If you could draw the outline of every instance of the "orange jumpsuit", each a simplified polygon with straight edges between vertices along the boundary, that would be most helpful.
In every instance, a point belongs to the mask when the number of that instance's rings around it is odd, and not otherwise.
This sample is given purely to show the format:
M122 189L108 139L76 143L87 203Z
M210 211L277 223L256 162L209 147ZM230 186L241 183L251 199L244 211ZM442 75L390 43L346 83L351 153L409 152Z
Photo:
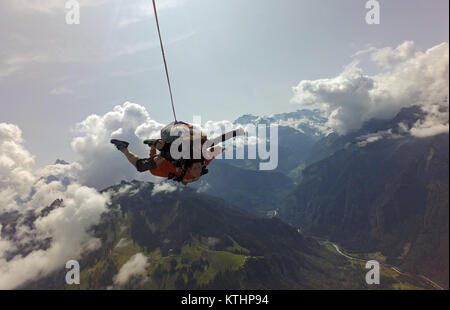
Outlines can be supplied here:
M156 176L161 177L167 178L169 173L173 173L177 176L181 176L182 170L183 169L175 167L171 162L164 158L162 158L163 160L161 164L160 164L155 168L150 170L150 173ZM186 186L189 183L194 182L198 180L193 177L188 170L182 182L181 183ZM150 157L156 155L156 151L155 149L151 149L150 153ZM209 163L215 158L212 158L205 161L205 166L209 165ZM212 149L213 153L214 149Z

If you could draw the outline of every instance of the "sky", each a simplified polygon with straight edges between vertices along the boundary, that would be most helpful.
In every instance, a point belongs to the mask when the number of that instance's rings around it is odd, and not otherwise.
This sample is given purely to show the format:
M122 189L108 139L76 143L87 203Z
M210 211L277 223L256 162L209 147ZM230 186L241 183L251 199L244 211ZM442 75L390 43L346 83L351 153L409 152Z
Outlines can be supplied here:
M158 0L160 25L164 41L178 119L188 121L199 114L203 121L233 120L245 113L260 115L293 111L299 108L295 87L303 80L315 80L338 76L353 59L352 55L369 48L396 47L406 41L413 41L416 48L424 51L443 42L448 42L448 0L423 1L413 0L380 1L380 25L368 25L365 20L366 12L365 1L357 0L336 1L332 0L244 0ZM79 25L66 25L64 0L3 0L0 4L0 101L1 107L0 122L15 124L20 127L27 147L34 156L37 167L49 164L60 158L70 161L78 159L70 144L76 133L76 124L93 114L102 115L127 101L146 107L150 117L160 123L172 122L172 113L153 14L150 0L81 0L81 19ZM369 73L376 74L378 69L371 63L362 61L361 66Z

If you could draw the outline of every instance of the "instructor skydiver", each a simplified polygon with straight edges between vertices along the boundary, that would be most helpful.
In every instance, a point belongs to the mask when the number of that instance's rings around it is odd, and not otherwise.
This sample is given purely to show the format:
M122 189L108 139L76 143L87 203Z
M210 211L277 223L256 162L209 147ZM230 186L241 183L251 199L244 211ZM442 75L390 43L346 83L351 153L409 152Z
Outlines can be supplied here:
M204 159L197 159L187 160L184 167L177 167L170 161L159 154L156 154L157 149L162 149L163 143L159 138L154 145L150 145L150 158L141 158L128 150L129 142L114 139L110 142L115 145L119 151L123 153L131 164L140 172L150 171L150 173L156 176L161 177L178 180L184 185L197 181L205 171L205 167L218 155L225 150L225 147L215 147L208 150Z

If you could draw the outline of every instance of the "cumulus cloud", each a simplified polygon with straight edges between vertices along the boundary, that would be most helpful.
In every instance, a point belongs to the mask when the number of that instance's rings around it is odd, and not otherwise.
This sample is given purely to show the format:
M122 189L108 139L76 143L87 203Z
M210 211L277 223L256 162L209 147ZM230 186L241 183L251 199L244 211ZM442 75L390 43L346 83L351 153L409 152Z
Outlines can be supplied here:
M120 187L117 193L120 196L125 196L123 195L129 196L133 196L139 193L140 188L136 188L132 185L125 185L121 187Z
M23 146L22 132L18 126L12 124L0 123L0 198L2 202L0 207L0 211L10 210L14 210L18 208L17 203L17 199L25 199L29 194L32 186L36 180L36 176L29 171L34 162L34 158Z
M85 231L100 220L100 216L106 209L107 197L99 194L93 189L77 185L70 185L65 191L54 184L48 188L43 187L40 191L53 190L52 194L63 199L63 206L52 210L47 216L36 219L32 228L28 227L25 223L18 225L16 233L12 236L2 237L1 240L9 246L3 247L0 257L0 272L2 276L0 280L0 289L11 289L30 281L46 275L62 267L69 259L79 259L85 251L97 249L100 245L100 240L93 238ZM24 251L30 243L34 244L42 242L44 244L50 237L51 243L48 248L36 248L24 257L20 251L14 252L19 247ZM13 254L13 258L9 259Z
M80 258L83 253L97 248L101 241L90 236L87 231L90 227L98 222L109 201L109 195L98 193L95 189L83 186L73 181L72 177L79 168L78 164L71 165L59 164L48 166L38 170L33 170L34 157L24 147L20 128L12 124L0 123L0 202L0 214L7 212L14 215L16 219L13 223L3 224L0 228L0 289L12 289L43 276L47 275L65 265L67 260Z
M373 47L354 56L369 53L371 60L377 64L381 69L380 73L372 76L365 75L357 60L346 66L341 74L333 78L313 80L303 80L293 89L294 95L291 101L307 108L317 108L323 110L328 116L327 125L342 134L359 129L364 122L372 118L381 118L385 119L393 117L401 108L415 105L419 105L426 114L425 120L420 120L409 132L415 136L420 137L432 135L448 131L448 120L449 46L448 42L437 45L423 52L417 49L412 41L407 41L395 48L390 47L378 49Z
M48 183L52 181L61 181L63 184L68 185L73 182L77 182L77 178L82 169L81 165L77 162L72 163L57 163L40 168L36 170L36 175L43 179Z
M162 179L155 177L148 172L142 173L137 172L135 168L131 166L122 153L118 151L110 142L111 138L130 142L129 150L141 157L148 157L149 149L142 140L160 138L160 130L166 125L151 119L149 113L143 106L134 103L126 102L121 105L115 106L113 110L103 115L91 115L77 125L74 131L77 137L72 140L72 148L79 156L78 164L82 169L77 170L77 180L82 184L100 189L116 184L123 180L144 180L158 182ZM242 127L248 132L251 132L250 128L252 124L241 125L225 120L221 121L208 121L203 124L195 124L200 129L210 138L215 138L226 132ZM257 137L254 132L253 135L237 137L224 143L227 148L225 156L219 155L218 159L229 156L233 157L233 148L242 149L247 146L265 142L263 138ZM229 149L232 155L226 153Z
M415 45L413 41L406 41L401 44L395 48L389 47L380 48L378 49L373 47L369 49L371 59L378 65L383 69L388 70L395 66L400 64L413 58L420 55L420 52Z
M166 182L160 182L162 183L155 184L151 194L153 196L159 193L169 193L173 192L177 190L177 187L174 185L170 183Z
M137 253L128 260L120 269L117 275L113 279L114 285L118 286L122 286L127 284L132 278L141 278L141 283L146 281L147 277L146 276L147 273L146 270L150 265L146 256L141 253Z
M135 168L130 165L122 153L118 151L110 142L111 139L116 139L128 141L130 143L129 150L141 157L148 157L149 149L142 141L151 138L156 138L160 136L160 131L164 125L155 121L150 119L149 115L145 108L133 103L127 102L122 105L115 106L112 111L102 115L90 115L76 126L75 132L78 136L71 143L73 149L80 157L79 163L83 168L78 177L79 181L83 184L101 189L126 179L152 179L150 173L138 173Z

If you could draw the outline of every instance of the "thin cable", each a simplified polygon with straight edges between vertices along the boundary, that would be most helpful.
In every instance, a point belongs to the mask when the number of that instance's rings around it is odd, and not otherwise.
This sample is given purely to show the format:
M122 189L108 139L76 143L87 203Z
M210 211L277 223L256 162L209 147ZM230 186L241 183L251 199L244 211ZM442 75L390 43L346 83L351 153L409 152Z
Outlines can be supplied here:
M176 123L177 121L174 105L172 92L171 87L168 70L164 51L163 44L161 37L160 29L159 24L156 7L155 2L155 0L152 0L154 11L157 28L160 42L161 50L163 58L165 69L167 79L169 90L172 107L173 112L175 121Z

